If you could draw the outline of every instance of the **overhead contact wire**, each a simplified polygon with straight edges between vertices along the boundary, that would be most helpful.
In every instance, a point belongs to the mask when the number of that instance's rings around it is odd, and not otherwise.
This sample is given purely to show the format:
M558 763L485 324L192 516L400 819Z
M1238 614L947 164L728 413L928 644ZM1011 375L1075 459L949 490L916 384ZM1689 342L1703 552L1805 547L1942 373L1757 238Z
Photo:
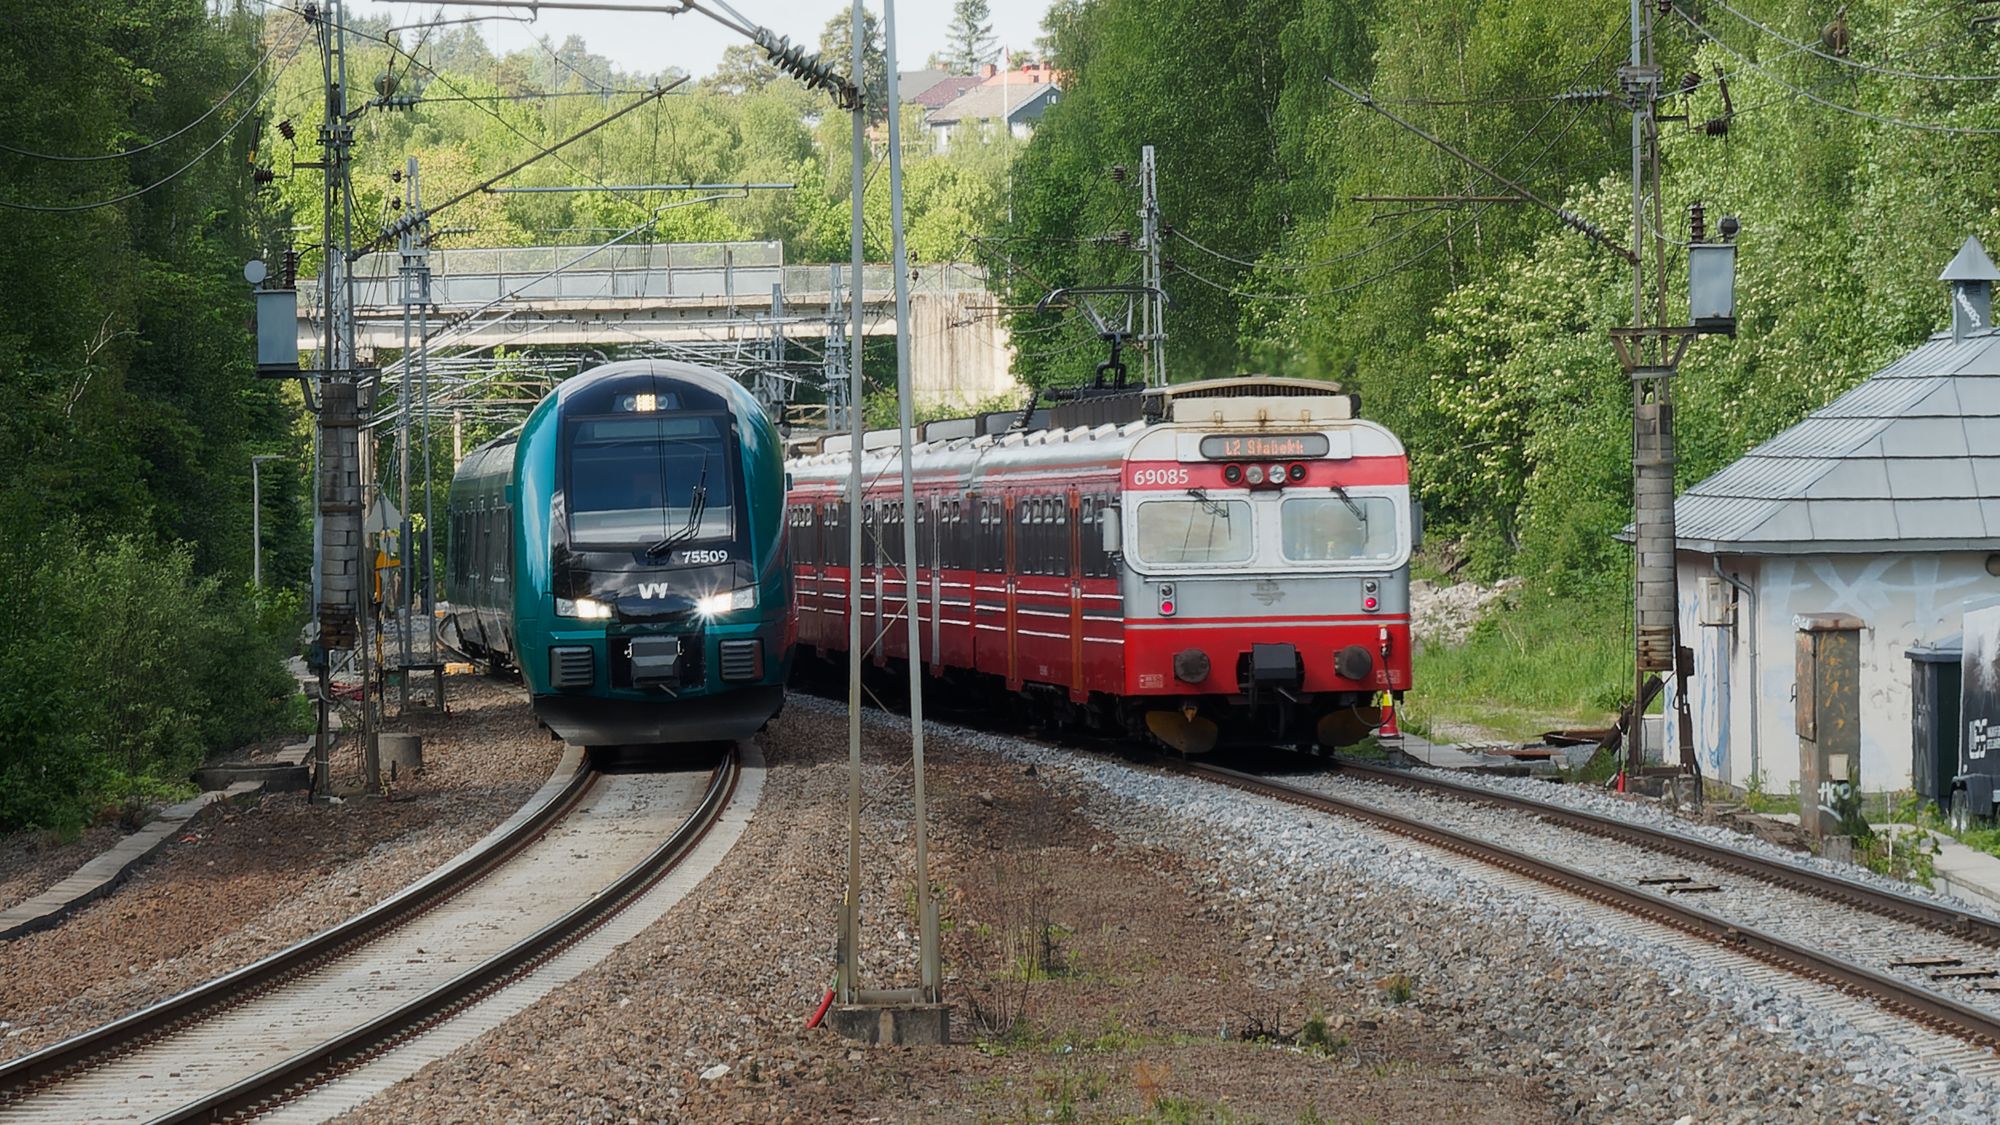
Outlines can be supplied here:
M105 199L86 203L66 205L49 205L27 204L0 199L0 209L51 214L76 213L119 204L145 195L179 178L229 140L244 123L252 117L265 96L275 89L279 79L299 56L299 51L294 49L264 87L238 117L226 127L218 137L189 160L162 178L142 187ZM302 36L294 46L304 41Z

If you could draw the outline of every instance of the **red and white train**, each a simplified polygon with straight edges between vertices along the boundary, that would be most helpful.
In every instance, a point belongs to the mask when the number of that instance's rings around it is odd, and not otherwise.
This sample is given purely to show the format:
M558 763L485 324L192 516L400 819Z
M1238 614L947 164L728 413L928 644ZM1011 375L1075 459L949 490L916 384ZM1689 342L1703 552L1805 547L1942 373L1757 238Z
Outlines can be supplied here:
M1183 384L1127 397L1129 421L1063 427L1062 406L1050 428L980 435L983 418L928 424L914 450L916 511L903 511L895 433L870 434L864 444L862 639L872 664L900 664L910 657L903 615L915 604L923 661L934 677L1021 701L1062 722L1153 736L1184 752L1201 753L1222 742L1338 746L1358 741L1380 723L1379 694L1400 695L1410 688L1409 560L1421 530L1403 446L1384 426L1355 417L1356 398L1318 381L1248 377ZM790 463L789 522L801 654L836 658L848 645L848 437L835 435ZM917 521L918 558L901 559L905 519Z

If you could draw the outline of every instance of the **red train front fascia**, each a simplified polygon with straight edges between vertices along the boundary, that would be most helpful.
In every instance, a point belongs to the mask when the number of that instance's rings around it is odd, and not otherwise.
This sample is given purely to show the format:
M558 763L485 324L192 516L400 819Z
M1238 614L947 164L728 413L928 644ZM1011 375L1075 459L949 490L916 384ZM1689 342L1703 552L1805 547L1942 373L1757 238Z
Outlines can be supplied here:
M1402 446L1384 427L1353 417L1352 400L1325 383L1240 378L1179 385L1153 398L1149 420L972 437L935 425L915 450L916 511L903 511L894 434L872 435L862 458L861 647L877 666L909 658L905 615L913 600L922 659L934 676L1098 729L1148 730L1173 746L1199 752L1219 741L1349 743L1377 723L1376 694L1410 689L1408 562L1419 527ZM836 437L826 451L793 461L790 512L801 646L826 656L849 648L848 455ZM903 519L918 521L913 598L904 579Z

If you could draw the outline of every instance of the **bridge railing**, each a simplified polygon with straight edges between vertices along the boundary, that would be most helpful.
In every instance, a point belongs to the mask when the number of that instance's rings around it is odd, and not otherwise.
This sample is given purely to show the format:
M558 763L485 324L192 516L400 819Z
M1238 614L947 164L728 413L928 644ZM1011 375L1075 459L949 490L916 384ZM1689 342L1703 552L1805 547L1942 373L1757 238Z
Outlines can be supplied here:
M431 252L431 305L447 309L475 308L505 298L536 304L601 301L609 299L684 300L696 304L766 304L776 284L791 302L826 304L835 275L831 265L784 265L781 243L766 242L646 244L599 249L575 246L440 249ZM354 301L358 309L400 308L403 297L398 255L382 253L357 264ZM916 267L912 292L928 293L984 289L984 271L962 263ZM890 265L867 265L862 274L864 302L889 300L893 281ZM319 299L317 279L302 279L298 284L301 309L316 309ZM845 266L838 270L843 292L850 282Z

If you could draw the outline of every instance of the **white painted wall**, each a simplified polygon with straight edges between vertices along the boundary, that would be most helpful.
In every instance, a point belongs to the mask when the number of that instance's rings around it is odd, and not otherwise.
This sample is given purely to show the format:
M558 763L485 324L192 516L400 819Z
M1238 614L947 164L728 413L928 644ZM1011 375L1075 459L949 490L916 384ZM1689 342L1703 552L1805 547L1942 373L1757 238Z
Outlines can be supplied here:
M1743 788L1751 782L1753 757L1767 793L1782 794L1793 789L1799 776L1794 704L1796 614L1845 612L1866 623L1861 638L1862 713L1861 784L1867 792L1910 788L1912 744L1909 647L1958 633L1964 611L2000 603L2000 579L1986 573L1984 553L1894 553L1875 555L1720 557L1722 569L1755 589L1755 601L1737 595L1735 625L1729 629L1697 626L1698 579L1713 574L1711 555L1679 553L1681 642L1695 650L1695 673L1690 682L1689 703L1696 752L1705 774ZM1669 746L1677 745L1677 725L1670 715Z

